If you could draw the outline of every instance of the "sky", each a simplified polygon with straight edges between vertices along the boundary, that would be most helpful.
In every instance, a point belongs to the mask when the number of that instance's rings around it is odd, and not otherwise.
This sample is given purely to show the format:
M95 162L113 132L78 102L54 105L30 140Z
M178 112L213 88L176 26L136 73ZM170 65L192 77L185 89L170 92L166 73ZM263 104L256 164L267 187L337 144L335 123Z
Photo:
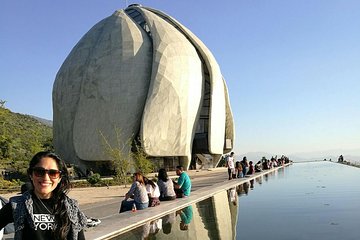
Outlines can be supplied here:
M250 152L265 152L273 154L288 154L336 150L340 153L360 148L360 1L356 0L228 0L224 1L186 0L179 1L171 0L124 1L100 0L56 0L52 1L38 0L1 0L0 5L0 99L6 101L5 107L12 111L52 120L52 89L56 73L71 50L84 34L99 21L109 16L117 9L123 9L130 4L137 3L163 11L176 19L201 39L214 55L220 67L228 88L235 123L236 139L233 150L238 154Z

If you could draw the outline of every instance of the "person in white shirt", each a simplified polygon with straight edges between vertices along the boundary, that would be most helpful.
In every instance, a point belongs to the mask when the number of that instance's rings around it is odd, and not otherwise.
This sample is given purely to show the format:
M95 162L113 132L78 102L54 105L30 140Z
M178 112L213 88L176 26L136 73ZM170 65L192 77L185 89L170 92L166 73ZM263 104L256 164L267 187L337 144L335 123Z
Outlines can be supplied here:
M160 204L160 200L159 199L160 195L160 191L158 186L156 183L149 179L145 177L144 176L144 181L146 185L146 189L149 197L149 207L154 207Z
M230 181L233 177L234 174L235 176L235 171L234 156L234 152L231 152L229 156L226 159L226 165L228 169L228 173L229 179Z

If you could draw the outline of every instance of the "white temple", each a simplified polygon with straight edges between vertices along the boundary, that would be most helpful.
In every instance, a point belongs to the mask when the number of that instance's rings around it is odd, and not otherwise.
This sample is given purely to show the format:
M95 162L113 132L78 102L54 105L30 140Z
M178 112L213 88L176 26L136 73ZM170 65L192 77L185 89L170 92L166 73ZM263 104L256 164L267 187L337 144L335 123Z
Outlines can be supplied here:
M121 129L121 136L124 141L134 137L139 137L147 154L155 159L177 159L169 165L182 165L188 168L192 159L197 158L203 164L215 166L222 155L231 151L234 141L234 124L226 85L218 64L210 51L192 32L168 15L160 11L139 5L131 5L124 10L119 10L98 23L87 32L71 51L58 72L53 87L53 113L54 145L57 153L69 162L85 168L92 162L108 160L102 145L100 131L110 141L116 141L115 127ZM205 163L204 154L212 156L210 163Z

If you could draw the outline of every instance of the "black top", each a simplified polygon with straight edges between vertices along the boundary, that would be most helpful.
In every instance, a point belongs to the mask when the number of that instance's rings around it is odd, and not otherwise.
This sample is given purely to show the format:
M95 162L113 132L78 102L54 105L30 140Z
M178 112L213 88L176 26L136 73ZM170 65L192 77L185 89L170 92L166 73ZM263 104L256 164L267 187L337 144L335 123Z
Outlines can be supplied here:
M31 228L28 222L24 222L25 225L23 231L23 239L33 239L42 240L53 239L52 232L54 226L55 220L55 216L51 213L53 212L54 204L51 199L42 199L41 201L33 194L33 210L35 229ZM0 230L8 224L14 222L12 211L11 203L7 203L0 211ZM81 230L78 235L78 240L84 240L85 238L83 230Z

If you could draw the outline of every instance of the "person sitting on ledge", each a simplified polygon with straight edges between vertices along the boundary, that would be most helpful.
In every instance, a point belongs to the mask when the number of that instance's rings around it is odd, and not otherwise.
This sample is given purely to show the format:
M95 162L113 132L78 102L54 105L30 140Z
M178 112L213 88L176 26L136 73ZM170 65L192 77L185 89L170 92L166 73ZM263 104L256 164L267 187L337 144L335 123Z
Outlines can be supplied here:
M149 198L149 207L154 207L161 204L159 199L160 193L158 185L154 182L146 177L144 177L144 181L146 186L146 188Z
M255 170L254 172L254 166L252 161L250 161L249 164L249 169L247 173L247 175L251 175L254 174Z
M133 174L133 184L131 185L130 190L126 193L125 198L121 203L121 207L119 213L132 210L135 204L136 209L141 210L147 208L149 204L149 200L145 184L143 175L139 172ZM135 200L128 200L129 198L133 198Z
M241 178L245 176L243 176L243 171L241 162L239 161L237 161L235 165L236 172L236 176L237 178Z
M176 169L176 173L179 177L178 182L174 182L175 193L176 193L177 198L189 197L190 196L191 186L191 182L190 178L186 172L184 171L182 166L177 166Z
M255 172L262 172L261 165L262 165L261 161L258 161L256 165L255 163Z
M176 194L174 190L174 186L173 183L168 177L166 170L162 168L163 169L159 169L158 176L158 184L160 192L160 198L159 196L160 201L164 201L175 200L176 198Z

